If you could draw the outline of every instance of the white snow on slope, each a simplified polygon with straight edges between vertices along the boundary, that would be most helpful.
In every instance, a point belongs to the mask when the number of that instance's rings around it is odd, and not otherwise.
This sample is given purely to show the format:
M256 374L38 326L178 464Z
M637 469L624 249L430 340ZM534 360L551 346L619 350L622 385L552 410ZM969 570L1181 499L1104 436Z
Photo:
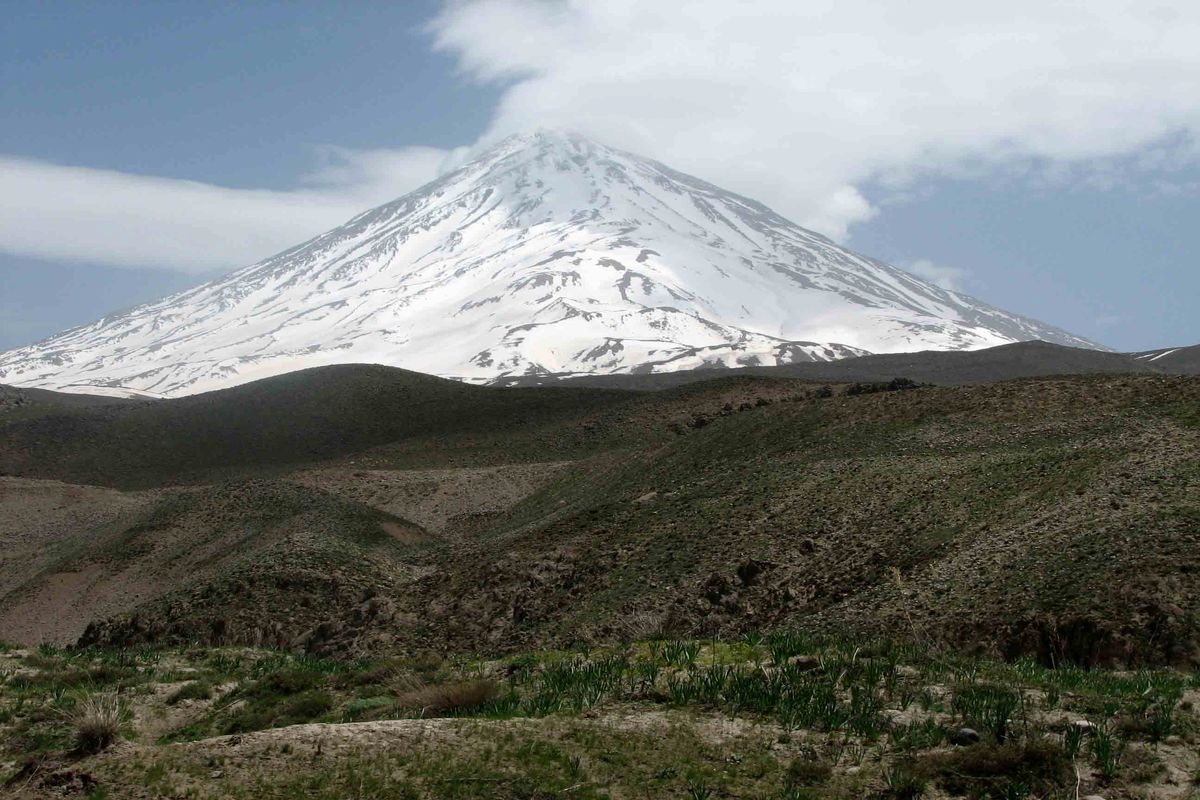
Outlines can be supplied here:
M516 374L591 374L826 360L873 352L981 348L1030 338L1089 348L1096 346L1055 328L996 309L844 248L789 222L763 206L662 165L567 133L540 132L509 138L453 173L297 247L198 287L0 355L0 383L84 392L90 386L174 396L221 388L301 368L351 362L381 363L478 383Z
M1171 355L1183 348L1172 348L1165 350L1148 352L1136 355L1136 358L1146 360L1151 362Z

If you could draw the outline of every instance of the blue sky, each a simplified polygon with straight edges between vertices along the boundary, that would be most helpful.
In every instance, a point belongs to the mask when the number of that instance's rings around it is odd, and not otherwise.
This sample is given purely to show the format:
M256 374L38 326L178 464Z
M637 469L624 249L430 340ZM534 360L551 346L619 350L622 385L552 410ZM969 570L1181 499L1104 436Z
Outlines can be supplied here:
M685 20L652 2L354 3L6 3L0 47L0 349L17 346L251 262L336 224L359 210L408 191L499 135L540 125L571 127L747 194L860 250L952 285L1001 307L1036 317L1123 350L1200 341L1200 171L1198 154L1200 59L1192 55L1200 23L1192 5L1165 3L1144 14L1121 3L1095 2L1070 22L1033 2L1023 15L962 12L953 3L920 2L901 18L835 4L696 2Z

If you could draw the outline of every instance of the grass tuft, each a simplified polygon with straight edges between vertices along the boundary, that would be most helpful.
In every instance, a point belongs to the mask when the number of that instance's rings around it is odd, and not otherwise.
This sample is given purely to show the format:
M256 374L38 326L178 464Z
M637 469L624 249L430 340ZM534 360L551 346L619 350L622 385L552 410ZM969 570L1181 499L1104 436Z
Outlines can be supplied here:
M96 753L106 749L118 740L124 716L123 708L116 694L105 693L86 696L77 702L71 716L75 737L75 746L78 751L86 753Z

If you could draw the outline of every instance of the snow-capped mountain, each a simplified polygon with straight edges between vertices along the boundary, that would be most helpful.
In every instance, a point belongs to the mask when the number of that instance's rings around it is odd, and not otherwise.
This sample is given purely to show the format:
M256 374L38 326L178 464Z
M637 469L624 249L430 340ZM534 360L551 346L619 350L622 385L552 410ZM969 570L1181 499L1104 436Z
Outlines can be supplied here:
M1084 347L1095 346L1058 329L995 308L851 251L789 222L763 205L646 159L566 133L542 132L508 138L452 173L299 246L210 283L0 355L0 383L65 390L146 393L173 396L220 388L301 368L349 362L375 362L479 383L514 374L667 371L710 365L773 364L925 349L973 349L1031 338Z

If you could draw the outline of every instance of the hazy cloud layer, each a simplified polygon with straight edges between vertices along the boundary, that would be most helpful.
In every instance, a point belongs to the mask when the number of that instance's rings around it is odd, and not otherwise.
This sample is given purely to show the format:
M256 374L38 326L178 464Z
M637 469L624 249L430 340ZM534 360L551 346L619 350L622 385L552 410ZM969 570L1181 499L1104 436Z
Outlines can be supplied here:
M756 0L694 0L684 5L651 0L480 0L449 3L429 28L435 47L456 57L468 79L498 83L504 90L491 127L476 147L513 132L540 126L573 128L613 145L650 156L767 203L796 221L836 237L878 211L860 190L866 184L901 193L915 177L934 173L986 174L998 166L1042 170L1047 180L1086 179L1101 188L1131 170L1162 176L1168 164L1195 160L1200 118L1200 4L1178 0L1152 2L1015 0L1005 3ZM0 250L33 256L190 270L239 266L298 242L430 179L462 155L427 147L363 152L327 148L323 164L291 191L252 191L0 157Z
M139 175L0 156L0 250L22 256L196 272L240 267L292 246L346 220L365 209L391 199L434 178L448 153L436 149L415 147L394 151L357 151L332 147L319 150L319 166L302 180L303 188L287 191L233 189L199 182Z

